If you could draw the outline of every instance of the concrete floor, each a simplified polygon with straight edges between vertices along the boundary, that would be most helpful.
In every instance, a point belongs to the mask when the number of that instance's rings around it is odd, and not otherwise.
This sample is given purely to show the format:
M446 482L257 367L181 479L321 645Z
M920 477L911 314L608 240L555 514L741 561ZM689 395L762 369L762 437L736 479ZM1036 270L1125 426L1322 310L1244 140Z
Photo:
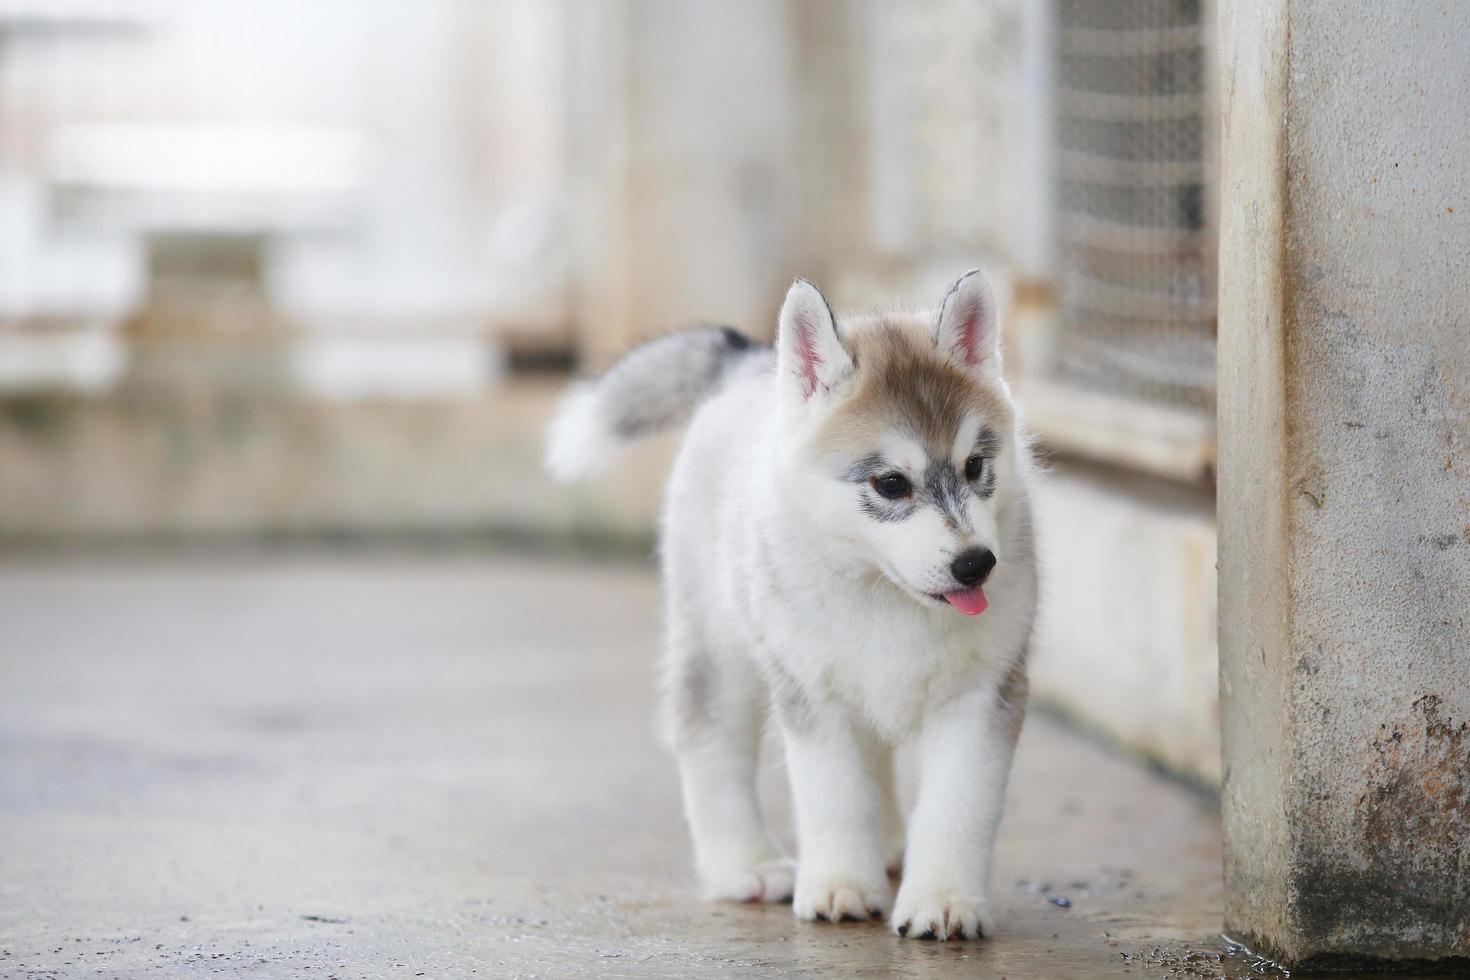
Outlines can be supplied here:
M715 906L696 900L672 766L656 740L652 720L658 600L655 578L639 566L359 554L278 557L8 561L0 564L0 977L232 975L345 977L835 975L1067 977L1253 975L1248 958L1220 962L1219 819L1196 796L1034 713L1023 736L1001 839L996 891L1004 922L991 942L946 945L894 939L880 926L797 923L787 907ZM768 766L772 812L784 818L783 773L775 760Z

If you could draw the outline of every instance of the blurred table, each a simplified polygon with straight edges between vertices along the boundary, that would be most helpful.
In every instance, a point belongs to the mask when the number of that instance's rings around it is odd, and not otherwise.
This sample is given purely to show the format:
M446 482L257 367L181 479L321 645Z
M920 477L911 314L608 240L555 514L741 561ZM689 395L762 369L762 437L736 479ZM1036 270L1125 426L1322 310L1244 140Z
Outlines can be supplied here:
M18 40L81 36L107 36L121 34L144 34L153 20L152 5L112 2L71 2L59 4L45 0L0 0L0 57L8 43Z
M124 327L135 346L134 370L159 375L180 375L168 362L184 345L185 374L198 376L202 359L219 350L221 341L247 341L226 351L221 363L244 369L253 384L281 373L278 352L253 357L248 342L267 342L287 332L285 323L269 301L265 280L269 251L280 239L349 229L357 212L366 164L365 141L356 129L294 126L108 122L65 125L50 139L46 176L59 220L143 238L148 277L145 300ZM168 341L150 353L147 341Z

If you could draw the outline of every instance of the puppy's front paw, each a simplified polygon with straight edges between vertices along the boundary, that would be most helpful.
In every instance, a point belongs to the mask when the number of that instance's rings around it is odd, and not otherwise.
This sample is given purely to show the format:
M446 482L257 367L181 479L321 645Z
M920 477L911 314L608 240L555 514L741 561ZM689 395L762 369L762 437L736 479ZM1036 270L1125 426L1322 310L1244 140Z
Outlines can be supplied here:
M806 920L838 922L845 921L861 921L882 917L891 904L891 892L886 880L863 883L854 877L838 875L802 874L798 880L793 902L793 910L797 917Z
M708 899L723 901L776 903L791 901L797 872L796 864L782 857L748 864L736 863L707 871L703 874L705 894Z
M906 886L900 889L890 922L894 934L911 938L937 940L986 938L994 934L995 920L984 896L964 895L949 890L930 888L910 888Z

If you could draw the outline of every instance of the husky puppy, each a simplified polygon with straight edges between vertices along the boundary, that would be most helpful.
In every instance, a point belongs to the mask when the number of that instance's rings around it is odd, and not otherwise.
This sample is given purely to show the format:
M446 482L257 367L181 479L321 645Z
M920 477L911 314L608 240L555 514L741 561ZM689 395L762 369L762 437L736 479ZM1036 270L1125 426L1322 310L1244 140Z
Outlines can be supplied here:
M600 378L571 390L549 432L547 467L562 479L592 473L629 441L691 419L668 483L661 548L666 590L665 698L697 864L708 897L738 901L791 901L801 919L834 921L888 916L895 934L917 938L972 939L993 933L988 883L1003 794L1026 703L1026 655L1038 593L1029 501L1030 457L1000 365L998 307L985 275L974 269L954 282L935 313L836 317L817 287L798 279L785 297L774 353L728 328L704 327L664 336L632 351ZM800 867L787 860L762 821L754 785L761 728L772 703L784 738L796 820ZM916 743L921 783L905 836L892 785L892 749L904 740ZM896 900L887 872L902 863Z

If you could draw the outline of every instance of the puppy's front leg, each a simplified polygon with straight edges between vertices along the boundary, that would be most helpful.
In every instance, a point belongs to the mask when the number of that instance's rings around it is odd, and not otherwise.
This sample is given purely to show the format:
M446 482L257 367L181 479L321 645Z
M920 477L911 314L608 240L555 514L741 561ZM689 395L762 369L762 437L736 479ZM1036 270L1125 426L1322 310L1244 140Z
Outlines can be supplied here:
M793 905L798 918L836 921L880 917L891 905L891 891L885 871L885 817L880 779L885 754L873 738L839 713L812 709L794 720L787 711L783 726L798 836L799 862Z
M994 920L988 899L991 864L1007 778L1024 710L1024 675L997 691L992 685L956 699L926 720L919 737L920 793L911 819L902 882L891 919L893 932L913 938L962 939L980 938L993 934Z

